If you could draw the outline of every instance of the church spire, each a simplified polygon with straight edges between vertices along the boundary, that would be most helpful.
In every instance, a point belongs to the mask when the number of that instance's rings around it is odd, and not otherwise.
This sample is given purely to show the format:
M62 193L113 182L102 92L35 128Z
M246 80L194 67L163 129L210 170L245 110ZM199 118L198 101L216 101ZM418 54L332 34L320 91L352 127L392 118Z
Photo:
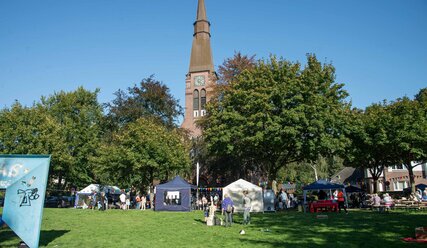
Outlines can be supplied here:
M205 4L205 0L198 0L197 16L194 25L193 43L192 46L189 71L186 75L185 100L185 111L184 120L181 126L185 129L188 130L191 137L197 137L201 135L202 131L196 124L196 120L197 120L206 115L206 106L210 99L213 92L213 88L216 84L217 77L215 73L210 42L210 24L207 18Z
M194 25L193 41L190 62L189 73L196 72L205 71L214 72L212 53L210 42L210 23L207 19L205 4L204 0L198 0L197 18L193 25Z
M197 17L197 21L206 20L207 22L206 10L204 0L199 0L198 3Z

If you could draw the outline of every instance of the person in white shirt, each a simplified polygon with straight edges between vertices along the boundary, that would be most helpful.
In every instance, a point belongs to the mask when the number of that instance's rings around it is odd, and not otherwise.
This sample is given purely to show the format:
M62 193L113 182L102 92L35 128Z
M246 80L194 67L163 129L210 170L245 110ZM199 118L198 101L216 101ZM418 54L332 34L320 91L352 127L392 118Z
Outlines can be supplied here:
M335 190L333 193L333 199L334 201L338 201L338 190Z
M124 211L126 208L126 193L125 195L124 190L122 190L122 192L120 196L119 196L121 204L121 207Z
M252 204L251 205L251 200L248 195L248 190L244 190L243 193L243 205L244 209L243 224L245 225L250 224L250 212Z
M280 195L281 199L281 200L283 204L283 207L287 209L288 207L288 196L286 192L286 190L285 192L282 188L281 191Z

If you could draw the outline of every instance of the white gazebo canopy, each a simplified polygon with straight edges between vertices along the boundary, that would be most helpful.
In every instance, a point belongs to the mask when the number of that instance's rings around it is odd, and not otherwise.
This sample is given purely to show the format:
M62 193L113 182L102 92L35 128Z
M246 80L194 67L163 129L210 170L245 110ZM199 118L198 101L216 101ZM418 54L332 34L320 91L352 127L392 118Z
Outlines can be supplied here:
M252 202L251 212L264 212L263 199L263 193L262 188L256 185L242 179L240 179L223 188L223 197L227 194L230 196L234 203L235 207L235 211L240 212L244 212L243 203L243 191L246 190L248 191L248 195Z

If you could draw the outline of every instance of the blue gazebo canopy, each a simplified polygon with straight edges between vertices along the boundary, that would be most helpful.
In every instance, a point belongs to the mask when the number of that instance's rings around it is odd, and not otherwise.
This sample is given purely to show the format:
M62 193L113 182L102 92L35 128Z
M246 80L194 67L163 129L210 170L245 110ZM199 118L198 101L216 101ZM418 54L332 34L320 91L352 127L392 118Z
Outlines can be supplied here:
M319 180L315 182L304 187L303 188L304 191L322 190L339 189L344 189L345 187L344 185L340 184L333 183L325 180Z
M417 188L424 191L427 187L427 185L425 184L419 184L415 186Z
M315 182L304 187L303 186L304 208L304 212L306 212L306 207L305 209L307 202L306 198L307 196L307 191L324 190L331 190L340 189L344 192L344 196L346 204L347 206L347 200L345 186L341 184L338 184L334 183L324 180L319 180Z
M191 211L191 189L197 189L197 187L190 184L183 179L179 176L176 176L172 181L156 186L155 205L155 211Z
M157 189L164 189L168 190L172 189L176 190L187 189L197 189L197 187L193 185L190 184L183 179L179 176L176 176L172 181L156 186Z
M351 185L349 187L348 185L345 189L347 193L353 193L364 192L366 191L358 187Z

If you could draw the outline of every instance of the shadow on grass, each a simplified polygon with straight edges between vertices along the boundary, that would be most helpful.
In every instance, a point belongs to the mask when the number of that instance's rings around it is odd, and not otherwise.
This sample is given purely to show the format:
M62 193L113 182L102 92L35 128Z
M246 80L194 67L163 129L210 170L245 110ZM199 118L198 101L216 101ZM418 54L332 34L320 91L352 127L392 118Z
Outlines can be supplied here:
M205 224L207 223L202 220L197 218L195 218L194 221L197 222L204 224Z
M245 237L240 239L241 243L254 246L273 247L332 247L369 247L373 244L378 244L378 247L422 247L402 242L401 238L414 236L414 228L427 223L426 215L412 215L403 213L379 214L378 213L350 213L349 215L339 214L327 214L329 218L323 219L316 219L317 214L298 214L288 215L285 213L274 216L260 215L255 215L253 219L253 225L250 226L247 233L257 233L263 230L270 230L262 236L257 235L251 236L250 234ZM278 239L272 233L278 233L283 234L282 238Z
M11 230L9 229L5 229L7 230L1 230L0 233L0 247L17 247L21 239ZM69 230L51 230L47 231L41 231L39 245L42 246L46 246L53 241L58 238L71 231ZM16 239L16 244L12 244L14 239L15 241Z
M40 246L46 246L51 242L69 232L71 231L69 230L50 230L48 231L41 231L40 242Z

